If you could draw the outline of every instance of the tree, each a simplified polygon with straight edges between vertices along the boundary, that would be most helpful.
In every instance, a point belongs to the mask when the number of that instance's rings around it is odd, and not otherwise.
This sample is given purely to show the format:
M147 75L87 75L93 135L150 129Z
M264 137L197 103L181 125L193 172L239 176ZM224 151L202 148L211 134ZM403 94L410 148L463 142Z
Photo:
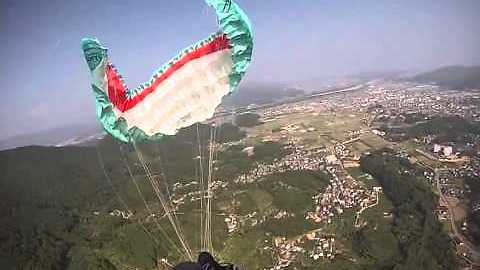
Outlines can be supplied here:
M245 113L236 116L234 121L237 126L242 127L252 127L260 124L260 120L259 122L260 117L258 114L250 113Z

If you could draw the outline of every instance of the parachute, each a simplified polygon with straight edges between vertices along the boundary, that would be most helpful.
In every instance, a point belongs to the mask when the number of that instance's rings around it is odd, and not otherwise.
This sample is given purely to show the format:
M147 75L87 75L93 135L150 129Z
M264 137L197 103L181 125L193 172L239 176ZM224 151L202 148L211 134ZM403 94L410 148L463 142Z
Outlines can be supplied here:
M215 11L218 19L219 31L200 41L184 50L154 73L150 80L134 89L127 88L118 72L109 60L107 50L97 39L88 38L82 39L82 48L91 73L92 87L96 100L97 116L104 129L115 138L125 143L159 139L166 135L175 135L178 130L206 120L213 116L216 108L221 103L222 98L235 90L245 74L250 63L253 49L253 38L251 25L247 16L237 4L228 0L205 0Z
M203 160L207 150L205 146L206 141L201 139L200 123L214 116L215 110L222 101L223 97L235 91L246 72L251 61L253 49L253 35L249 19L240 7L230 0L204 0L216 12L219 28L217 32L182 51L175 57L156 71L149 81L134 89L128 89L108 57L107 50L97 39L88 38L82 39L82 47L91 75L91 84L96 101L97 116L105 131L118 141L132 145L143 170L142 176L148 180L163 212L179 241L174 241L161 226L152 207L145 198L132 170L128 163L128 156L120 142L121 157L132 181L149 215L154 217L154 222L162 236L182 258L193 259L192 250L173 207L169 190L169 182L162 166L162 158L158 156L150 161L136 142L157 141L165 136L174 135L181 129L196 124L198 158L191 158L199 169L198 177L200 200L200 238L201 250L212 251L212 203L213 193L212 186L214 170L216 125L211 129L208 150L208 158ZM107 172L101 153L97 148L99 164L108 183L125 209L130 212L127 202L120 195ZM163 244L145 224L137 221L145 232L156 244ZM156 174L151 166L152 160L159 163L161 174Z

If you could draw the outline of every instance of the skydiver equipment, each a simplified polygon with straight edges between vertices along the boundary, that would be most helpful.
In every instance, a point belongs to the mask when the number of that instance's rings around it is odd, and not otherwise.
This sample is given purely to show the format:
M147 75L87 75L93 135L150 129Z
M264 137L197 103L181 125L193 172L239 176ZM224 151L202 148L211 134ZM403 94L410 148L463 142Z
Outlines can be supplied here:
M197 263L193 262L184 262L177 265L172 269L175 270L239 270L240 268L234 265L229 263L223 264L219 264L213 257L210 253L206 252L201 252L198 257Z

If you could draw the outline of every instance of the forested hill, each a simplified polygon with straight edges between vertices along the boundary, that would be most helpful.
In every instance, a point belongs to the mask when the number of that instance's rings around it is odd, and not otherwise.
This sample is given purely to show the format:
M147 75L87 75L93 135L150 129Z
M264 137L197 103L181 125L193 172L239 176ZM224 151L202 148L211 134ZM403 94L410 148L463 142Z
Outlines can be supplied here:
M97 251L115 238L113 231L127 221L120 218L105 220L94 218L98 215L106 215L114 209L126 209L117 198L125 199L133 211L143 205L132 185L128 171L124 164L127 160L135 174L140 176L136 153L130 145L120 144L107 135L96 147L47 147L33 146L0 151L0 270L21 269L58 269L81 270L89 269L110 270L116 269L108 259ZM180 131L176 136L164 138L160 143L150 143L142 144L144 155L148 158L162 156L162 164L169 174L175 174L175 178L182 178L183 174L195 172L192 150L197 137L197 129L192 127ZM216 138L218 142L242 139L245 135L237 127L230 124L225 124L220 127L221 131ZM125 226L134 231L128 235L139 242L140 247L133 250L143 251L151 242L135 222ZM205 156L207 151L206 142L211 130L210 126L198 125ZM152 192L145 189L144 193L147 199L153 198ZM132 250L128 249L117 252L123 256Z
M382 149L361 158L361 168L375 177L381 185L385 194L392 202L394 206L394 226L392 231L397 238L402 255L394 269L403 270L411 269L438 270L452 270L458 268L453 245L434 213L438 202L438 198L422 178L423 172L410 164L408 160L396 157L394 153L387 149Z
M480 89L480 66L448 66L428 72L420 74L410 78L410 80L423 83L433 83L440 86L452 89Z
M68 269L71 253L71 247L81 242L82 236L77 231L83 213L91 212L110 201L114 196L106 181L102 177L102 172L98 164L96 149L85 147L67 147L63 148L34 146L0 152L0 269ZM100 267L102 260L92 259L90 266L99 269L113 269Z
M82 204L89 204L90 200L86 200L91 195L95 194L96 185L98 185L101 172L99 168L97 156L95 148L85 147L61 147L63 148L51 147L31 146L0 152L0 190L2 198L9 198L12 200L2 200L2 204L15 201L24 203L30 201L43 201L42 204L49 205L57 205L72 208L82 208L87 206Z

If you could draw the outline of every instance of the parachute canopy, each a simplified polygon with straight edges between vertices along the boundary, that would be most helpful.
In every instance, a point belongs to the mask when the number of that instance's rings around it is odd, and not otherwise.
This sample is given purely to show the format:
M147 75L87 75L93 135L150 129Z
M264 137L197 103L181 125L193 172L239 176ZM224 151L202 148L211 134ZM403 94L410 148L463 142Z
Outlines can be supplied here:
M228 0L206 0L207 4L214 8L218 17L219 31L200 41L184 50L154 73L150 80L134 89L127 89L121 77L109 60L106 49L97 39L86 38L82 40L82 48L92 76L92 87L96 98L97 116L107 132L117 139L124 142L132 142L158 139L165 135L174 135L180 129L208 119L212 117L216 108L221 102L223 97L235 90L244 75L251 60L253 45L253 40L251 26L247 16L237 4Z

